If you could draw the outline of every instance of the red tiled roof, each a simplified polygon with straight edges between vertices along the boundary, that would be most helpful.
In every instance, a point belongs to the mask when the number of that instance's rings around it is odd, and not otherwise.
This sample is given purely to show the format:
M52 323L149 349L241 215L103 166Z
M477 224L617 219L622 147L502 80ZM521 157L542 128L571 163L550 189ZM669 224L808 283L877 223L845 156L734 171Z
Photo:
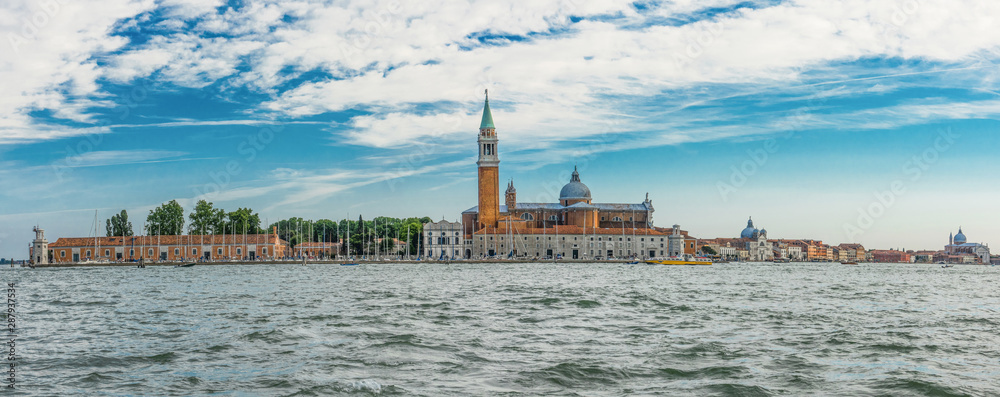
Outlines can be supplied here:
M103 237L97 238L97 244L102 247L121 246L144 246L167 245L172 246L195 245L233 245L252 244L256 245L273 244L277 241L283 245L288 243L272 234L258 234L256 235L246 235L244 240L244 235L215 235L151 236ZM51 248L86 247L92 247L96 244L94 237L84 237L80 238L59 238L48 246Z
M304 242L306 243L301 243L295 246L296 249L301 248L337 248L341 246L341 243L323 242Z
M623 235L631 236L634 230L635 236L643 236L647 235L656 236L667 236L669 233L653 229L637 228L636 229L628 228L623 229L619 228L585 228L574 225L561 225L544 228L530 228L515 224L510 226L510 231L516 234L554 234L577 235L589 235L593 234L604 235ZM475 234L504 234L508 233L507 225L501 224L496 228L480 229L475 231Z

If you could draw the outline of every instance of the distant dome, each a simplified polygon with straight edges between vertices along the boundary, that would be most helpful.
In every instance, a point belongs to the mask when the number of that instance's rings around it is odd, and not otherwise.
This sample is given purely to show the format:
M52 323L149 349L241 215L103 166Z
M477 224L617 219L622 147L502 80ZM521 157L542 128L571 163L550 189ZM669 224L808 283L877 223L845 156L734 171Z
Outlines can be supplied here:
M559 200L571 199L591 199L591 193L588 187L580 181L579 173L577 171L575 167L570 182L561 189Z
M954 244L958 245L959 244L965 244L967 241L967 239L960 227L958 234L957 233L954 237Z
M748 219L747 228L743 229L740 235L741 238L751 239L755 239L758 237L759 231L753 227L752 219Z

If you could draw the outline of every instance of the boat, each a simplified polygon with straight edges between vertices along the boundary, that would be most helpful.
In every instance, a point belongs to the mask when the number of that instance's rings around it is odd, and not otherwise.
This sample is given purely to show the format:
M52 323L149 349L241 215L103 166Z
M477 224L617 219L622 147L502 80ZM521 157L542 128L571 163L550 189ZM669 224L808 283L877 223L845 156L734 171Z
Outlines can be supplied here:
M638 261L632 261L630 262L626 262L626 264L633 265L641 263Z
M341 266L357 266L360 264L356 263L342 263Z
M689 255L685 255L684 257L673 257L663 260L649 260L645 261L646 264L655 265L699 265L704 266L713 264L709 258L703 257L693 257Z
M854 261L841 261L841 264L848 265L858 265L858 263Z
M950 268L955 266L952 264L946 264L940 267L943 268Z
M188 263L184 264L179 264L174 266L175 268L184 267L191 267L195 266L195 263Z

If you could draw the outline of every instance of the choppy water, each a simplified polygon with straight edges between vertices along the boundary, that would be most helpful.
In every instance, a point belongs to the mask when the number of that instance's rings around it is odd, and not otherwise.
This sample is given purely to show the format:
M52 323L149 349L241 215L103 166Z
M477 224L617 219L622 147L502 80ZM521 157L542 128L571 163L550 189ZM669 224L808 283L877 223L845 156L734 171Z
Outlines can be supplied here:
M558 395L1000 395L1000 269L983 267L942 268L932 265L755 264L684 267L607 264L387 264L346 267L328 265L198 266L191 268L90 268L0 271L5 282L16 279L21 329L17 386L28 395Z

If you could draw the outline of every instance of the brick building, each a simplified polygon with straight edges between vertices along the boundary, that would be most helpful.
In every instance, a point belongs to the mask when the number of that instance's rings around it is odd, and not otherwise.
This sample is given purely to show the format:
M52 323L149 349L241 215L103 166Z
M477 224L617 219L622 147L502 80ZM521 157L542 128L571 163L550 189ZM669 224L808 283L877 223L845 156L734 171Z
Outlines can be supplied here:
M96 261L101 262L115 262L144 260L148 262L166 261L256 260L281 258L288 254L288 243L278 238L276 232L272 234L238 235L132 236L69 238L60 238L47 246L53 263L66 263Z

